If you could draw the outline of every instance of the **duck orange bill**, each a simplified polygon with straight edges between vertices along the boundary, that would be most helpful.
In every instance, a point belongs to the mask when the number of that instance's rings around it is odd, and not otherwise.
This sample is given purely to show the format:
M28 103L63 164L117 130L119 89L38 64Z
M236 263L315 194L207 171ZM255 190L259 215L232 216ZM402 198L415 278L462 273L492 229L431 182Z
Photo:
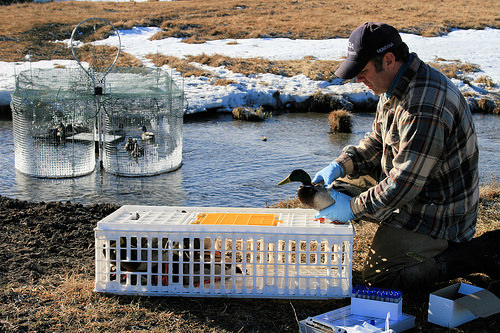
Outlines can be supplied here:
M288 177L286 178L277 184L278 185L282 185L286 184L291 183L291 181L290 177Z

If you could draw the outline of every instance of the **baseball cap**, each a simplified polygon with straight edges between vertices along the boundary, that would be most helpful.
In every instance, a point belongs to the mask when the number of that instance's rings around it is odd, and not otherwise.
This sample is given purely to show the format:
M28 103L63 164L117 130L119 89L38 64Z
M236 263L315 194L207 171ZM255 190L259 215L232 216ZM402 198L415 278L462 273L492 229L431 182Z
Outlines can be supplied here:
M347 58L335 72L335 75L344 79L350 79L358 75L361 70L365 67L369 60L380 54L382 54L391 49L398 46L403 43L398 31L393 27L387 24L383 23L367 22L353 30L349 38L348 51Z

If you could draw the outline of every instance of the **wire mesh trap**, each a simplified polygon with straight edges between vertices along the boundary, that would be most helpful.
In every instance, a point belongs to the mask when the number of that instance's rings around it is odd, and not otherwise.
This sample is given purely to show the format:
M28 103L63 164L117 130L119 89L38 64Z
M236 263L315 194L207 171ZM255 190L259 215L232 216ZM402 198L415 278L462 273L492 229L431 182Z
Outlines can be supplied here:
M71 38L71 48L78 67L70 68L31 69L20 72L16 77L16 84L11 103L14 133L15 168L23 173L36 177L59 178L79 176L94 172L97 160L105 171L122 176L149 176L171 171L181 166L182 160L182 134L184 103L184 94L167 72L158 68L145 68L115 67L121 50L121 44L118 32L110 22L97 18L91 18L81 22L73 31ZM99 45L99 40L106 36L116 37L118 47Z

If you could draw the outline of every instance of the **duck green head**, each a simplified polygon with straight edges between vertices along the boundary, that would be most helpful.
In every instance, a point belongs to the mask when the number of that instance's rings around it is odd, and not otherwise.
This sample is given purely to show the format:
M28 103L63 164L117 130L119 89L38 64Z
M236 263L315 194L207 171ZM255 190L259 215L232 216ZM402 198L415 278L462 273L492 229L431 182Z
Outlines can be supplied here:
M296 169L291 172L289 176L279 183L277 185L281 185L296 181L303 184L298 188L297 192L297 196L300 202L306 206L317 210L321 210L335 203L335 200L332 199L329 193L326 189L322 184L312 184L310 176L304 170L300 169Z
M296 181L300 182L304 185L311 185L311 178L308 174L308 173L301 169L294 169L285 179L278 183L278 185L281 185Z

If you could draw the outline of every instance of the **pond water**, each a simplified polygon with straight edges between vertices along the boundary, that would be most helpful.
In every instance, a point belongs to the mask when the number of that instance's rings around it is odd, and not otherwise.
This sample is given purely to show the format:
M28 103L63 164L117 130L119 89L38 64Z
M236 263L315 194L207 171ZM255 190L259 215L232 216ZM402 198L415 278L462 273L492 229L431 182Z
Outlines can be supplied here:
M327 114L313 113L288 113L274 116L270 119L259 123L233 121L230 115L220 114L195 120L185 120L183 138L183 166L176 171L150 177L120 177L97 170L88 176L69 179L43 179L27 176L15 170L12 121L0 121L0 164L0 195L31 201L68 201L86 204L106 202L120 204L192 206L263 207L294 196L299 183L282 186L275 185L296 168L303 168L312 175L339 154L345 145L357 143L371 127L373 114L354 114L353 119L353 134L328 134ZM480 151L480 183L491 182L491 175L500 176L500 117L493 115L474 114L474 120L478 134Z

